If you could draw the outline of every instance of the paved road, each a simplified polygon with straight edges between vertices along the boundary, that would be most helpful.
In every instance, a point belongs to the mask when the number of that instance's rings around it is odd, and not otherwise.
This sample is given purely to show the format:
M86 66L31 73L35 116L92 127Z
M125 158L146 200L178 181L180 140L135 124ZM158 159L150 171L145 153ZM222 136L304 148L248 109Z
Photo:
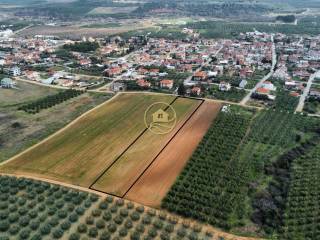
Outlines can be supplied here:
M311 75L308 81L306 88L305 88L303 93L300 97L298 105L295 112L302 112L304 107L305 101L309 93L313 82L316 77L320 77L320 71L317 72Z
M277 63L277 58L275 45L274 40L274 38L272 34L271 39L273 43L272 50L272 64L271 71L259 81L253 89L251 89L249 93L244 97L240 103L242 105L246 105L246 104L250 99L251 95L259 88L261 87L262 83L270 78L274 74L274 70Z

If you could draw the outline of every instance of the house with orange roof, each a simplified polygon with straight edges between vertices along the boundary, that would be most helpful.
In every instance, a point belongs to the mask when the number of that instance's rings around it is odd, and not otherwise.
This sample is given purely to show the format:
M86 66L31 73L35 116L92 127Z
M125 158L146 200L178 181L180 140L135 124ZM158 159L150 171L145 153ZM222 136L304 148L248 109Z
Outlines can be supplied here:
M193 76L193 80L196 81L205 81L207 78L207 73L203 71L200 71L196 72Z
M172 89L173 87L173 82L174 84L173 80L165 79L160 81L160 86L161 88L165 88Z
M257 89L256 92L258 94L264 95L268 95L270 92L270 90L266 88L261 87Z
M146 88L150 88L151 87L151 83L143 79L139 79L141 80L137 80L136 82L138 86Z

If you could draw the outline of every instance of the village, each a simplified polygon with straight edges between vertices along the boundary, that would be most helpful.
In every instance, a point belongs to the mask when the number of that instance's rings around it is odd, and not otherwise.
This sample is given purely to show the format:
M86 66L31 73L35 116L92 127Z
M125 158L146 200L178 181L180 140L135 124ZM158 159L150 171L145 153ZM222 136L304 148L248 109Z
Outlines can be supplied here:
M202 39L190 29L182 29L191 36L184 40L174 40L153 38L143 35L127 37L116 36L96 39L92 38L85 38L77 42L67 39L58 39L53 36L46 36L38 35L31 38L15 38L10 34L1 34L0 47L1 87L6 88L18 87L18 82L22 81L64 89L71 88L103 92L136 91L150 91L222 100L258 106L272 106L277 99L283 101L300 102L295 110L302 112L306 101L305 111L316 114L320 108L317 103L320 98L320 81L317 72L320 68L320 37L299 36L287 36L283 34L269 34L256 31L240 34L236 39ZM314 107L310 107L310 100Z

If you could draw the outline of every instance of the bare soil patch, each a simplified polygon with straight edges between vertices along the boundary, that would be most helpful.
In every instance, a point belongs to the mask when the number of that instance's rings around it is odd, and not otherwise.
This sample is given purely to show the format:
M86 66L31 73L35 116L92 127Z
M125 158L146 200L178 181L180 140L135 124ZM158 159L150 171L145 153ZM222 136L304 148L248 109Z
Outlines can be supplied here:
M213 102L205 102L164 150L157 158L156 160L125 196L125 198L141 203L141 204L153 207L159 207L162 199L163 199L171 187L203 137L220 110L221 105Z

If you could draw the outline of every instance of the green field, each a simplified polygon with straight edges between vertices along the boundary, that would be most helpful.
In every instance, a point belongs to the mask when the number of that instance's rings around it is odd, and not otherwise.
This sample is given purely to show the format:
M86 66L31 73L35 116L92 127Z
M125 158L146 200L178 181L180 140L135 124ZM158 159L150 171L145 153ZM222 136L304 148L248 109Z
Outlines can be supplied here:
M18 81L16 87L18 89L8 89L0 88L0 107L7 107L13 105L19 104L20 103L24 103L35 100L39 99L39 98L58 93L60 90L36 85Z
M60 90L23 82L17 82L17 89L0 89L0 162L1 162L13 156L38 142L58 130L77 117L85 112L101 103L111 96L106 94L87 93L51 107L35 114L30 114L23 111L18 111L18 108L26 104L36 101L45 97L54 95L60 91Z
M152 103L161 101L169 103L175 98L172 96L159 95L127 94L122 94L112 99L112 100L79 119L70 126L46 141L17 157L12 161L1 167L1 171L12 173L17 173L30 174L36 176L40 176L88 187L95 179L145 128L143 118L144 112Z

